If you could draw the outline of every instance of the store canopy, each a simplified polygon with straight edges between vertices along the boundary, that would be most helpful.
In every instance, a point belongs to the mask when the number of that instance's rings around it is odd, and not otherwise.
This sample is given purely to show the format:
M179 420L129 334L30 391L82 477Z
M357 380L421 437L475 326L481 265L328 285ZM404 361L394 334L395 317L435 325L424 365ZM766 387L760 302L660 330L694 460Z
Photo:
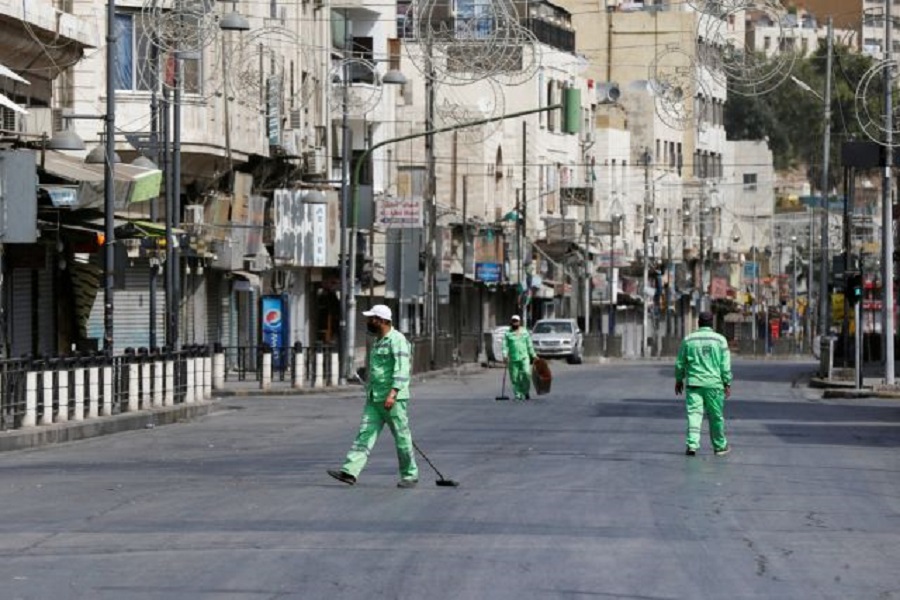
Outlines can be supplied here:
M77 204L74 208L102 208L104 203L104 165L87 163L80 158L52 150L43 152L42 167L44 171L56 177L79 183ZM148 169L132 165L116 164L113 171L115 186L115 196L114 200L116 209L123 209L132 204L147 201L158 197L161 189L162 181L162 171L158 169Z

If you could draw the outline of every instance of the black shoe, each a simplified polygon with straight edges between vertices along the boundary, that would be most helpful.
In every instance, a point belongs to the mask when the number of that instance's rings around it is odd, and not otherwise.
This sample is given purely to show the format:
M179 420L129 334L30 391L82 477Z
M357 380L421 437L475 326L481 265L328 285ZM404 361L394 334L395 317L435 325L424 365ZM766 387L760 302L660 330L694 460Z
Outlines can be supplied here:
M403 488L408 489L416 487L419 479L401 479L397 484L397 488Z
M686 447L685 455L688 456L695 456L696 454L696 450L688 447L687 449Z
M347 473L343 471L331 470L327 470L327 473L334 478L340 481L349 485L354 485L356 482L356 477Z
M525 394L525 400L529 400L531 399L530 394Z
M727 455L731 450L730 446L726 446L726 447L720 450L715 450L714 453L716 456L720 456Z

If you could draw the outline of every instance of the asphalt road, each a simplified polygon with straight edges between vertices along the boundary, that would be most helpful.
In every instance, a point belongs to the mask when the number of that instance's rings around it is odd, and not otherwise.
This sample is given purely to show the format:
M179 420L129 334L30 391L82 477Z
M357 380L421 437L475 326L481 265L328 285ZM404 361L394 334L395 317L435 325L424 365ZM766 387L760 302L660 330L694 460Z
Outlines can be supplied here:
M461 481L461 488L437 488L425 462L420 460L422 484L415 490L396 489L396 463L389 432L380 440L358 484L351 488L328 478L324 469L339 467L358 426L361 395L243 398L222 400L218 411L197 421L0 456L0 598L63 599L480 599L615 598L645 600L696 598L727 599L900 598L900 404L895 400L820 400L817 392L791 384L814 369L812 364L736 363L734 394L726 409L733 454L714 458L706 439L698 457L684 457L683 404L674 397L670 363L569 366L555 361L554 392L527 403L497 402L501 371L442 378L415 384L411 419L415 438L445 475Z

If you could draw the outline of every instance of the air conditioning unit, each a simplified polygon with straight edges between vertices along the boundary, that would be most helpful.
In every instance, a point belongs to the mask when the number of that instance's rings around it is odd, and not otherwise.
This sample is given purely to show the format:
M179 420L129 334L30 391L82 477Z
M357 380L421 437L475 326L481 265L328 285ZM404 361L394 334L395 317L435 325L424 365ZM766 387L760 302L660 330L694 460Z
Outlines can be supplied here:
M621 91L618 84L614 82L608 82L606 83L598 83L596 90L596 96L598 104L611 104L617 102L621 96Z
M282 131L282 138L281 147L284 153L288 157L301 157L300 150L302 146L302 136L300 130L291 129L287 129Z
M56 122L55 120L54 109L48 108L29 108L29 113L22 116L23 132L36 135L46 134L48 139L56 129L54 126Z
M304 158L307 174L324 174L327 166L327 154L324 147L316 147L304 152Z
M12 132L21 132L21 116L10 108L4 106L0 106L0 129Z
M254 256L245 256L243 262L244 266L244 270L254 272L262 272L267 270L270 268L268 255L263 254L259 254Z
M185 212L184 217L184 224L197 225L204 225L204 206L199 204L194 205L187 205L183 208Z

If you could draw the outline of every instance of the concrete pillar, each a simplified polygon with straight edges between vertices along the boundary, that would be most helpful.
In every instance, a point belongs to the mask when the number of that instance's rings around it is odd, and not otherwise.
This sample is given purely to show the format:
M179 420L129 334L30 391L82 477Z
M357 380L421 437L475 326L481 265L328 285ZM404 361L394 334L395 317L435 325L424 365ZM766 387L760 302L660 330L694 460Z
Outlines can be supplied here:
M260 381L260 388L265 391L271 389L272 371L272 353L265 348L262 355L262 369Z
M152 386L151 363L148 356L142 354L140 366L140 378L141 400L140 407L145 410L151 408L152 396Z
M339 354L336 352L331 352L331 365L330 372L329 385L333 386L337 386L339 382Z
M82 421L84 418L84 408L85 388L84 384L85 370L80 367L76 367L73 372L74 400L74 408L73 421Z
M97 418L99 415L99 404L100 400L99 385L99 367L90 367L88 370L88 418Z
M174 405L175 395L175 380L174 375L176 362L170 358L164 361L164 387L163 406L170 406Z
M204 401L205 395L204 389L205 387L206 374L205 369L206 363L203 356L195 356L195 376L194 397L196 402Z
M212 357L207 354L202 359L204 364L203 399L207 400L212 398L212 379L213 375L212 370Z
M40 421L40 425L45 425L52 424L53 420L53 402L54 396L53 375L53 371L49 370L42 371L42 403L43 409Z
M103 367L103 397L102 410L101 414L104 416L112 416L113 396L113 367L108 365Z
M195 364L194 357L188 356L186 359L186 383L184 401L187 404L191 404L195 402L194 393Z
M127 411L132 412L139 410L139 373L140 369L138 363L132 362L127 366L128 372L128 388Z
M324 374L324 353L322 348L317 348L315 355L315 370L314 387L319 388L324 387L325 383Z
M306 381L306 355L301 346L297 346L294 350L294 366L292 374L292 387L296 389L304 388Z
M69 418L69 377L70 373L62 364L63 368L57 372L58 405L56 421L61 423L68 422Z
M22 427L32 427L36 425L38 390L38 372L28 371L26 374L26 384L25 411L22 422Z
M155 407L163 406L164 400L164 392L163 388L164 380L164 376L163 372L164 368L164 363L157 355L152 363L153 377L153 396L152 405Z
M212 361L213 363L212 370L213 368L212 388L218 390L224 388L225 382L225 356L224 352L218 352L214 354Z

